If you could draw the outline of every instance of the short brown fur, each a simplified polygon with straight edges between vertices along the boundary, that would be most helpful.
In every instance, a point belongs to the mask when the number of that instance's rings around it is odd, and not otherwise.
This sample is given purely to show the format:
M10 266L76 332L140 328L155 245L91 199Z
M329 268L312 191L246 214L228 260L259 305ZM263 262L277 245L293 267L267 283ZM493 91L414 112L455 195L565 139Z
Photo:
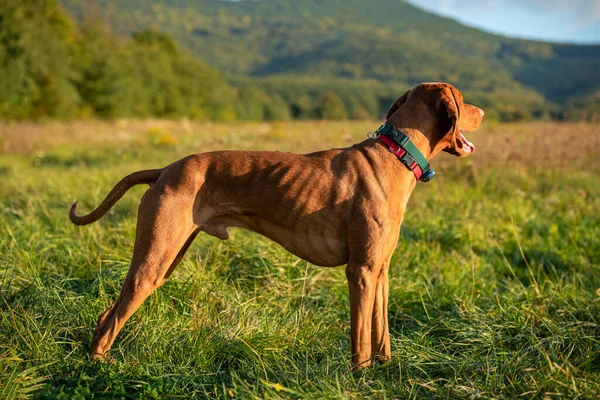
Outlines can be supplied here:
M167 280L198 233L202 231L224 240L228 238L227 227L240 227L257 232L275 241L294 254L316 265L333 267L345 264L350 294L352 362L359 368L369 365L373 360L384 361L391 357L387 314L389 262L396 245L407 202L417 182L412 173L377 140L366 140L347 148L330 150L303 155L277 152L251 151L222 151L192 155L161 169L136 172L122 179L97 209L85 216L76 216L77 202L71 207L70 217L73 224L84 225L98 220L134 185L144 183L152 185L140 201L136 237L131 265L118 298L98 319L90 351L92 357L103 358L126 321L150 294ZM443 83L426 83L413 88L395 101L386 115L387 122L406 133L429 161L442 150L461 156L468 155L456 133L476 130L484 114L479 108L463 103L462 96L452 85Z

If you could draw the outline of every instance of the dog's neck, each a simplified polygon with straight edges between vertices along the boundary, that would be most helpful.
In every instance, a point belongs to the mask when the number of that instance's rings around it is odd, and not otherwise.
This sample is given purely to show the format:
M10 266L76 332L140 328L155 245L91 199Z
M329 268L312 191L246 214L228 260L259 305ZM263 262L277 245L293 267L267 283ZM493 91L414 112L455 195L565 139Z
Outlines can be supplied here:
M440 139L437 125L422 119L413 117L412 115L424 115L420 113L403 114L397 113L385 122L386 125L391 125L409 137L414 146L418 149L428 162L444 148L444 144ZM415 186L416 181L413 172L408 169L398 158L395 154L390 151L386 145L377 140L368 140L357 145L368 152L375 152L378 159L383 160L386 166L392 173L395 178L396 186L403 187L401 190L404 194L409 196Z
M396 128L408 136L412 142L429 162L434 155L433 151L436 146L431 146L431 140L422 132L416 129L406 128L400 128L396 126Z
M438 127L436 123L436 119L422 118L421 116L430 111L427 110L418 110L408 109L394 113L385 123L393 126L408 136L413 143L429 162L436 155L443 150L444 145L441 141L442 137L438 132Z

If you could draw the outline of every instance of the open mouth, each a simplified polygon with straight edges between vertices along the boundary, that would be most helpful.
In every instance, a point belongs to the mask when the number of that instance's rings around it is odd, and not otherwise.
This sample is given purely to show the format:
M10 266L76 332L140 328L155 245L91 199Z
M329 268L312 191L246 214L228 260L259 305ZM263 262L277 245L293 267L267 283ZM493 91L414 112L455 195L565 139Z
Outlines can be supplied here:
M463 145L461 150L459 151L465 155L475 152L475 146L469 141L465 137L462 132L460 132L459 137Z

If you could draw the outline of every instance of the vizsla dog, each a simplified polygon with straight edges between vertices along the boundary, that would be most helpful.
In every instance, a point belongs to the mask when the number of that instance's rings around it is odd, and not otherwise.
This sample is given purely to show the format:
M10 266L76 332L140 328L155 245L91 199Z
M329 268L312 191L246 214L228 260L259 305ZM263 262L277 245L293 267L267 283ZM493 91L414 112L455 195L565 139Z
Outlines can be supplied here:
M388 142L371 138L347 148L324 151L304 155L278 152L250 151L221 151L192 155L160 169L135 172L123 178L111 191L97 209L84 216L77 216L77 202L71 207L70 218L75 225L86 225L98 220L134 185L150 184L139 205L136 236L131 265L118 298L98 319L90 351L92 358L103 358L125 323L151 293L168 279L199 232L203 231L225 241L228 237L227 227L239 227L251 230L270 238L295 255L316 265L329 267L345 265L350 297L352 361L357 368L367 366L374 360L382 362L390 358L390 341L388 329L388 266L397 242L407 202L419 177L429 170L429 166L419 169L413 160L399 157L405 150L386 144L395 136L404 137L408 153L427 162L442 150L460 157L473 153L474 147L461 133L478 129L484 114L481 109L464 103L461 93L452 85L444 83L424 83L408 91L393 103L387 114L383 132L393 131L387 137Z

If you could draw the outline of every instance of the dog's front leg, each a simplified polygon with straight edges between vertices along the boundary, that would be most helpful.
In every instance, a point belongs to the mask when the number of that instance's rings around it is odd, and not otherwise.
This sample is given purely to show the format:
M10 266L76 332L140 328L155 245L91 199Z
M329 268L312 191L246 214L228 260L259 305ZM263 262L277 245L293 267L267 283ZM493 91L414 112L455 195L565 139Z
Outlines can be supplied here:
M387 244L387 255L382 265L376 280L376 285L372 321L372 350L374 359L382 363L388 360L391 355L388 316L389 281L388 274L390 262L397 242L399 231L398 225L396 235L390 235Z
M388 320L388 298L389 294L388 281L389 260L387 260L382 267L376 280L376 284L374 304L372 318L372 332L371 343L374 359L382 363L390 359L391 353Z
M348 282L350 295L351 325L351 345L352 361L354 368L358 369L363 368L371 364L372 317L378 275L380 271L381 263L354 263L350 262L346 268L346 274Z

